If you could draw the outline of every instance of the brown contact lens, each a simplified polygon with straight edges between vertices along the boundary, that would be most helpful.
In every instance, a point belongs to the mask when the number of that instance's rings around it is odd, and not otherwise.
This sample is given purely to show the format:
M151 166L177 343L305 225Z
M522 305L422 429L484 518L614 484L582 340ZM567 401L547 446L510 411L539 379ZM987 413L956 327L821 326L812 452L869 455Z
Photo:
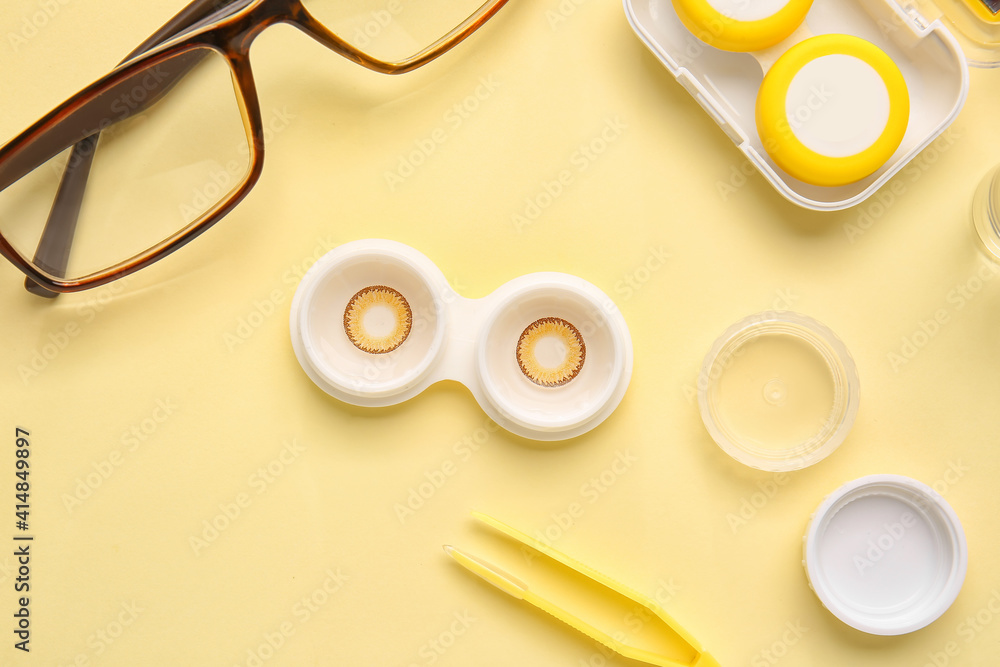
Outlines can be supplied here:
M412 325L412 312L408 303L404 296L396 290L385 286L377 285L364 288L353 296L346 307L344 315L344 329L349 339L358 349L371 354L385 354L397 349L409 336Z
M560 318L548 317L535 321L523 331L517 343L516 354L520 369L529 380L541 386L552 387L564 385L574 379L582 369L586 356L586 346L578 329L571 323Z

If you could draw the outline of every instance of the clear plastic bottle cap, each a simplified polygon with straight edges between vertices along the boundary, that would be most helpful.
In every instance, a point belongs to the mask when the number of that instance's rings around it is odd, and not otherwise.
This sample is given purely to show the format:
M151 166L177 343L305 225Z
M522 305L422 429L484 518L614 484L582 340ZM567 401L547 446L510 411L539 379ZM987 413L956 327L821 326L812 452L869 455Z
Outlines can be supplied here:
M967 545L961 524L953 509L937 492L919 481L896 475L872 475L848 483L827 497L812 516L804 541L804 565L810 586L826 608L844 623L867 633L881 635L900 635L923 628L941 616L955 600L963 584L967 567Z
M855 420L859 404L859 378L853 359L840 339L824 325L808 317L790 312L767 311L744 319L725 331L706 356L698 381L698 397L701 414L708 432L719 446L735 459L751 467L771 471L789 471L807 467L831 454L844 440Z
M1000 264L1000 166L995 166L989 170L980 183L975 192L973 203L973 220L976 237L980 250L984 252L987 258Z

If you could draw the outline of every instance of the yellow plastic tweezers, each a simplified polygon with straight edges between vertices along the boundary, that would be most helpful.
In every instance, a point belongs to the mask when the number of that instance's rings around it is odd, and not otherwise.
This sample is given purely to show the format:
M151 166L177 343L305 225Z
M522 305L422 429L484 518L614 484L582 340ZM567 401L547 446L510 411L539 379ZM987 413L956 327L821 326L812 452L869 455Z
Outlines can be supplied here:
M633 591L608 577L568 557L545 543L535 539L485 514L473 512L473 517L515 540L529 547L620 595L649 610L676 634L675 641L687 643L679 648L679 653L693 655L690 660L683 662L640 648L627 645L538 595L532 592L524 582L488 563L448 545L444 546L445 552L466 568L501 590L544 611L628 659L661 667L719 667L719 663L701 647L699 643L651 599Z

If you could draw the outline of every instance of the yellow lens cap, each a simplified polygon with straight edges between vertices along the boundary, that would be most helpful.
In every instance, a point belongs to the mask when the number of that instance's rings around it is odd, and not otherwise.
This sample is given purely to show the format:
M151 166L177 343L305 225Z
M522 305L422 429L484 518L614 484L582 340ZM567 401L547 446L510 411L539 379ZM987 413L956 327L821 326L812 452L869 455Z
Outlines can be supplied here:
M760 87L756 108L757 128L765 149L779 167L795 178L814 185L834 187L854 183L872 174L887 162L900 145L909 121L909 96L903 75L888 55L871 43L853 36L833 34L811 38L792 47L770 69Z
M997 6L997 0L966 0L965 4L972 8L972 12L979 18L987 23L994 24L1000 23L1000 13L996 12Z
M694 35L709 45L722 50L737 52L750 52L769 48L789 37L803 22L812 4L812 0L673 0L673 5L680 20Z

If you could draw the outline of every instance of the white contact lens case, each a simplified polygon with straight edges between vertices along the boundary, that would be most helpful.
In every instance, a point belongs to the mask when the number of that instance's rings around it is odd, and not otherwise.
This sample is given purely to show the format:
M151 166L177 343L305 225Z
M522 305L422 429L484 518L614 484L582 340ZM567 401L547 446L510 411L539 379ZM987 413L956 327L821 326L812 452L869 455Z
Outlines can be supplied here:
M968 92L969 76L965 56L957 40L940 20L929 21L912 6L903 7L892 0L814 0L801 29L776 46L754 53L726 51L709 46L685 27L670 0L623 0L628 20L641 40L732 140L749 161L781 195L798 205L811 210L838 210L857 205L873 194L945 130L960 112ZM901 143L888 160L871 175L846 185L813 185L791 176L769 155L757 126L757 97L767 68L795 43L805 39L804 30L816 35L848 34L869 41L888 55L902 73L909 95L909 119ZM789 119L799 112L789 109Z
M438 267L417 250L390 240L361 240L337 247L318 261L306 274L294 295L290 321L292 346L302 367L315 384L335 398L352 405L374 407L394 405L410 399L438 381L452 380L465 384L491 419L512 433L535 440L563 440L588 432L610 416L623 398L632 375L633 351L629 330L619 309L605 293L581 278L561 273L536 273L513 279L483 299L467 299L454 292ZM585 356L576 376L560 386L542 386L530 380L519 366L517 352L520 338L530 325L544 318L556 318L573 324L585 343ZM413 321L405 341L390 353L372 354L356 347L345 330L345 311L354 294L374 285L391 287L406 298Z
M898 475L872 475L845 484L826 498L812 516L804 540L804 565L810 586L825 607L843 622L859 630L875 635L900 635L921 629L940 617L954 602L963 584L967 568L967 544L962 526L955 512L940 494L919 481Z

